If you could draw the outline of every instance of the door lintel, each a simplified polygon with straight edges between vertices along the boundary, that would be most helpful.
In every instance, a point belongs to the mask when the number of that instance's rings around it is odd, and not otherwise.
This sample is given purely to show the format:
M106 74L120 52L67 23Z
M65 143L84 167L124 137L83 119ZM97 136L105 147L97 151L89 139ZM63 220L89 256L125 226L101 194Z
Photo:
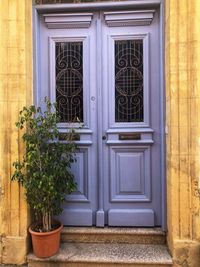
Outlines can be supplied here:
M87 3L79 3L73 4L75 3L63 4L53 4L35 5L33 8L40 14L56 12L76 11L80 10L82 11L91 10L95 11L100 10L116 10L129 9L150 8L159 8L162 3L163 5L164 1L165 0L139 0L141 1L135 0L137 1L133 0L132 1L128 1L116 2L113 6L113 2L103 2L91 3L93 2Z

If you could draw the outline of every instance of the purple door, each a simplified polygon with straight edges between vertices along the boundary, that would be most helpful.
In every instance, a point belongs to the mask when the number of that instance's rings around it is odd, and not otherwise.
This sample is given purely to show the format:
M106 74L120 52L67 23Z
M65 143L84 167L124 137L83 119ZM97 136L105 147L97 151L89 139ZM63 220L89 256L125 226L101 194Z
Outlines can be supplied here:
M161 150L160 109L159 50L159 21L158 13L154 10L135 11L100 12L63 14L51 14L41 15L38 32L39 44L38 50L40 51L38 59L40 70L38 85L37 101L40 102L47 94L52 100L57 102L61 120L59 125L61 133L65 133L70 126L78 127L77 118L84 124L84 128L76 130L81 134L78 142L80 149L77 154L77 162L72 166L78 185L78 190L66 198L66 202L63 207L64 211L61 218L65 225L128 226L156 226L161 225Z

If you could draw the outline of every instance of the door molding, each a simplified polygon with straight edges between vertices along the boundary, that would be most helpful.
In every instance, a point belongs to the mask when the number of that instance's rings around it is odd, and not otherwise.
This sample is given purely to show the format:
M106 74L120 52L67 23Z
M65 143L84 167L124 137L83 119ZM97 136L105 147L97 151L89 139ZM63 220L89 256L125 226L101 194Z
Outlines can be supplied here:
M93 14L91 13L79 13L71 14L67 13L69 14L45 14L43 15L45 23L49 29L63 29L68 28L66 29L73 28L88 28L90 25L92 20Z
M153 19L155 10L138 10L136 11L126 11L104 12L104 17L106 22L109 27L122 26L139 26L150 25Z
M38 50L40 37L38 32L39 24L39 14L51 14L56 12L61 13L71 11L79 11L81 12L90 10L90 12L100 10L110 11L119 10L123 9L134 10L134 8L155 8L159 9L160 17L160 23L159 27L160 31L160 74L159 72L160 79L161 99L160 97L161 117L161 159L160 163L162 167L161 169L162 175L161 179L162 213L162 226L163 230L166 230L166 164L165 129L165 97L164 74L164 7L164 0L142 0L138 1L131 0L133 1L111 2L91 3L69 4L65 4L37 5L33 6L33 69L34 69L33 73L34 103L38 104L39 100L39 87L41 76L40 78L39 63L38 58L40 58L39 49ZM103 226L100 224L103 224L102 219L104 217L103 210L103 183L102 170L99 168L99 209L97 213L97 221L99 219L99 224L96 226ZM103 147L99 146L98 160L102 161L102 148ZM101 94L99 88L101 85L101 77L99 77L98 84L98 94ZM101 68L101 57L97 60L98 64L98 68ZM98 139L102 137L102 132L99 128L99 134ZM102 120L101 114L98 114L98 118L99 122ZM97 26L99 32L101 32L101 25ZM101 36L99 33L97 36ZM97 124L101 126L101 123Z

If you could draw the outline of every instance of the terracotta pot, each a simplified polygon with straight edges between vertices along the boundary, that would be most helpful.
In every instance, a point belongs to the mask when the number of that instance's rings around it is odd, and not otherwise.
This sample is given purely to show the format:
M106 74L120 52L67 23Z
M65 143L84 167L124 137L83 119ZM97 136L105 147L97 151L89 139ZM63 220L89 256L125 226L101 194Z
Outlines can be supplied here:
M33 249L34 254L38 257L42 258L46 258L52 256L58 252L60 245L60 239L61 231L63 227L62 223L60 226L60 227L52 231L48 232L36 232L31 229L31 227L29 227L29 232L31 233Z

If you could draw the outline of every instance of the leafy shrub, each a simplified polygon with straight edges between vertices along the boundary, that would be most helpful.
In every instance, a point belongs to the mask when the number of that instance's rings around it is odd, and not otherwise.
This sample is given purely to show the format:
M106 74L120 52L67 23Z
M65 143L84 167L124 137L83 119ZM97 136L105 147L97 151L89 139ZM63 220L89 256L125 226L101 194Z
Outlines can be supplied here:
M59 142L59 133L57 125L59 118L57 113L55 104L51 104L49 100L45 98L46 107L44 112L40 107L31 106L23 108L19 114L19 120L15 125L21 130L26 130L23 134L22 139L26 146L26 150L22 161L14 162L15 171L11 179L16 180L25 188L25 194L28 203L37 216L42 216L42 231L50 231L52 227L52 215L59 215L62 211L61 205L65 200L65 195L70 193L76 189L76 185L73 174L71 172L71 165L75 160L75 154L77 147L72 137L76 134L73 128L67 132L67 142L63 143Z

